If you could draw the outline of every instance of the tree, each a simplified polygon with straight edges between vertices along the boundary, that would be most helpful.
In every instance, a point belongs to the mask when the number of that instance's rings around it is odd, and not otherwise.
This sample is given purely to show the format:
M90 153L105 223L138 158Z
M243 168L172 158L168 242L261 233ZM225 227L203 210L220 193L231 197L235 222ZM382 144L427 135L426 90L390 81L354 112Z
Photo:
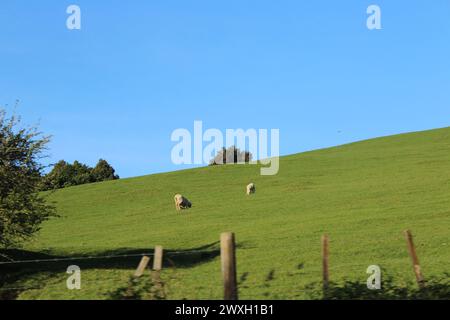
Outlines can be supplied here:
M95 182L97 181L93 175L92 172L92 168L86 165L81 163L78 161L74 161L73 165L71 166L72 176L71 175L70 185L78 185L90 183Z
M42 190L49 190L54 189L63 188L70 185L70 181L73 174L73 171L71 165L65 161L62 160L55 164L51 172L44 177L42 183Z
M218 165L230 163L248 163L253 160L252 159L252 155L250 152L246 151L242 151L238 148L236 146L232 146L228 148L222 148L212 160L211 159L210 165Z
M20 128L20 118L13 116L8 119L5 110L0 110L0 246L6 248L14 246L29 238L40 229L41 223L56 215L56 211L54 207L46 202L45 198L39 192L42 171L45 167L40 164L45 148L49 141L49 137L42 136L35 127L25 128Z
M95 168L90 167L77 161L72 164L65 162L67 161L62 160L55 164L50 173L43 177L41 185L42 190L47 190L58 189L73 186L96 182L119 179L119 175L115 175L115 170L106 160L100 159Z
M115 171L114 169L106 160L100 159L97 164L92 170L92 174L95 180L98 181L102 181L115 180L119 179L119 175L115 175Z

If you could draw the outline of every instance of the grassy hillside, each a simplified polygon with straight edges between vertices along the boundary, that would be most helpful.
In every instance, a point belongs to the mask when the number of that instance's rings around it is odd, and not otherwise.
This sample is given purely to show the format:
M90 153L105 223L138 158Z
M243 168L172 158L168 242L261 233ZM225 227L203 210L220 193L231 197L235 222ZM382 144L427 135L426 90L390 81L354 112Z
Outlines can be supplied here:
M402 231L408 228L412 230L425 277L441 277L448 271L450 254L450 128L380 138L322 150L288 156L281 159L279 175L260 177L258 165L218 166L75 187L55 192L50 198L56 202L61 217L47 222L34 242L28 245L25 251L9 252L19 258L42 257L75 257L89 255L130 254L150 251L156 244L178 253L170 256L176 268L169 267L161 274L168 288L169 298L205 299L222 297L220 263L217 242L222 231L235 231L238 243L238 276L243 282L240 288L240 297L244 299L269 298L297 299L312 297L308 285L321 280L320 237L326 232L330 237L330 278L337 283L349 280L365 283L367 266L377 263L398 286L412 284L414 278ZM0 267L3 273L12 274L3 287L21 287L36 288L17 292L20 299L107 299L116 288L124 287L139 261L139 257L98 260L86 260L55 264L47 263ZM75 263L82 268L82 291L66 290L66 267ZM183 193L193 202L193 209L180 213L175 211L173 201L174 193ZM245 196L245 187L250 182L256 183L257 193L251 197ZM192 250L205 250L205 254L188 252Z

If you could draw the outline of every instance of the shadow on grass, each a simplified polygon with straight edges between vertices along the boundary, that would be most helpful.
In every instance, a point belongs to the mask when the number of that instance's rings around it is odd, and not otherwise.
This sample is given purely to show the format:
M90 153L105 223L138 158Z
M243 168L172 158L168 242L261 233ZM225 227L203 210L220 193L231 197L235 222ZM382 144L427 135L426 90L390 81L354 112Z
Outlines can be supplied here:
M328 288L324 290L322 282L312 282L302 287L299 287L297 292L290 290L291 299L326 300L450 300L450 273L444 273L443 276L436 277L431 277L426 280L423 288L419 288L417 284L413 282L405 284L396 284L391 276L385 275L382 279L380 290L374 290L368 289L366 281L360 281L344 280L339 283L329 283ZM283 294L281 294L276 290L280 288L275 280L280 276L283 277L288 276L292 282L300 281L304 267L304 263L299 263L295 271L287 272L279 272L274 269L270 269L261 283L252 287L260 290L260 296L255 296L252 298L274 300L285 299ZM248 272L243 272L238 282L239 289L252 289L246 283L250 275Z
M68 266L73 265L79 266L81 270L98 269L128 269L132 270L136 269L142 257L142 253L153 255L153 250L133 249L121 249L104 251L89 255L78 254L68 255L53 255L49 253L38 252L34 252L23 250L0 250L0 295L0 299L14 299L19 295L21 291L18 284L23 280L30 279L39 275L42 284L56 273L66 272ZM184 249L164 249L163 268L191 268L201 264L206 263L214 259L220 255L219 241L194 248ZM1 264L3 262L13 262L21 261L21 263L15 263ZM63 259L63 261L47 261L45 260Z
M425 283L425 288L420 288L414 284L400 286L395 284L392 278L388 277L383 280L380 290L372 290L368 289L366 283L362 283L357 281L346 281L342 284L330 283L327 289L323 290L320 283L313 283L306 286L305 289L310 299L335 300L446 300L450 299L450 274L445 273L444 277L438 278L437 277L428 279Z

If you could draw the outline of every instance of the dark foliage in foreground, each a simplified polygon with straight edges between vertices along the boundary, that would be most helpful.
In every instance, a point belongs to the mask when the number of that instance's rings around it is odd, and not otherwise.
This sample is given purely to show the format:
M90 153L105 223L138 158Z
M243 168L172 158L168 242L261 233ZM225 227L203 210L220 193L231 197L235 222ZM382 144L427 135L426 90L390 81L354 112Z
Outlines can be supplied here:
M414 284L404 285L401 286L394 284L393 279L388 277L382 280L382 285L380 290L368 290L366 283L355 281L346 281L341 284L331 283L327 289L322 289L319 283L309 284L305 289L313 299L336 300L446 300L450 299L450 274L445 274L444 278L432 278L427 280L424 288L420 288Z
M159 272L154 271L149 275L144 275L138 278L131 276L128 281L128 285L121 287L110 293L109 299L114 300L166 300L167 296L166 287L165 283L161 280Z

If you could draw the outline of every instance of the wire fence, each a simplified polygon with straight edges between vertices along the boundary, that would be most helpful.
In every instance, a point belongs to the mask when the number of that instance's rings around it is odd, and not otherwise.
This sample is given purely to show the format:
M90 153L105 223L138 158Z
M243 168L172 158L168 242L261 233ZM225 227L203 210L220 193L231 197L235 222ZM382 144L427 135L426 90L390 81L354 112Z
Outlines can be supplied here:
M27 264L34 263L62 262L67 261L95 260L93 259L107 259L120 258L135 257L150 256L154 254L152 253L142 253L140 254L132 254L116 255L94 256L79 257L61 258L42 259L22 260L2 262L0 262L0 265Z
M133 257L154 256L154 253L150 253L142 252L144 253L128 254L113 255L91 256L82 256L76 257L56 258L40 259L20 260L15 260L0 262L0 265L27 264L34 263L42 263L57 262L72 261L93 260L97 259L100 260L104 259L125 258ZM218 251L207 250L188 250L186 251L166 251L165 254L166 257L170 258L170 256L176 256L194 254L204 254L206 255L214 253Z
M4 291L2 292L9 291L20 291L37 290L42 289L42 287L16 287L12 288L0 288L0 291Z
M317 294L324 276L320 262L320 253L318 252L313 264L309 262L301 261L296 262L291 253L299 250L295 247L290 248L284 248L283 253L278 252L277 256L269 255L264 256L254 255L252 250L258 248L250 248L247 253L242 253L246 250L240 251L239 258L243 267L237 275L237 285L243 298L260 299L269 294L270 297L303 295L311 293ZM154 252L94 255L73 257L61 257L37 259L4 261L0 262L0 266L5 265L22 265L76 261L135 258L144 257L153 257L157 260ZM168 267L176 269L178 263L183 264L186 260L179 260L174 263L171 259L177 256L190 255L208 255L211 260L219 256L220 250L215 246L203 246L208 250L164 250L164 260L168 263ZM333 273L339 274L338 279L342 278L342 271L350 271L353 277L357 269L361 271L360 277L366 276L367 269L370 264L352 261L346 263L341 261L337 264L332 264L326 267ZM212 281L212 283L200 283L199 292L209 291L209 295L216 295L223 287L220 282ZM38 290L44 286L18 286L11 282L12 287L0 287L0 291L15 291ZM303 287L294 281L294 277L306 277L310 280L317 279L312 284ZM291 269L286 269L286 263L281 264L281 258L286 250L291 254L286 258L293 264ZM257 280L251 275L251 281L244 268L249 266L252 271L254 266L258 266ZM218 277L218 274L211 272L202 272L202 278ZM191 256L188 263L201 263L202 260ZM120 281L121 285L126 285L123 278L114 278L107 281ZM269 263L266 273L261 273L261 267ZM131 266L135 262L131 261L127 266ZM250 292L255 290L259 293ZM44 287L50 284L46 283Z

